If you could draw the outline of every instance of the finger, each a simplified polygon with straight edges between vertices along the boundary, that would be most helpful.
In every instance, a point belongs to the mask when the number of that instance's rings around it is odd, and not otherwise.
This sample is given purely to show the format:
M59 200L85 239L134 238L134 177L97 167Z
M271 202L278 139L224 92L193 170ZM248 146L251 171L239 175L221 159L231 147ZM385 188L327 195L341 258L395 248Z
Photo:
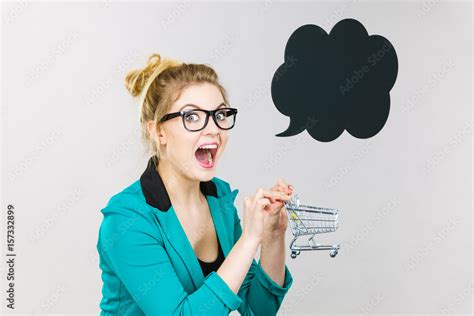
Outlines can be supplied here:
M271 204L270 200L266 198L263 198L256 200L256 202L259 207L259 209L262 209L266 207Z
M271 190L281 190L281 186L279 184L275 184L274 186L269 189Z
M285 187L287 187L287 185L286 181L285 181L281 178L279 178L277 182L280 186Z
M282 191L291 194L293 190L293 189L292 185L287 183L287 182L280 178L279 178L276 186Z
M272 190L259 189L256 194L256 198L260 198L265 197L271 199L272 203L273 203L277 200L281 200L286 201L290 199L290 195L283 192Z
M268 193L271 194L272 194L273 197L286 200L287 199L289 198L289 194L283 190L272 190Z
M266 205L264 209L270 214L272 215L276 215L280 212L284 205L284 202L282 202L279 200L275 202L268 205Z
M244 205L246 205L246 206L250 204L251 202L251 201L250 197L245 197L244 200Z
M271 204L270 198L272 197L268 195L265 191L267 191L261 188L260 188L256 191L255 196L254 196L249 199L251 203L256 203L260 200L268 200L270 203Z
M285 182L282 178L278 178L275 185L276 186L284 185L285 183Z
M271 201L267 198L260 198L262 199L258 199L257 202L258 203L261 205L267 205L271 204Z
M272 205L268 206L267 209L269 212L269 214L274 215L278 215L281 211L283 209L281 204L277 206Z
M286 185L286 184L280 177L277 181L277 183L270 189L275 190L285 191L284 190L284 189Z

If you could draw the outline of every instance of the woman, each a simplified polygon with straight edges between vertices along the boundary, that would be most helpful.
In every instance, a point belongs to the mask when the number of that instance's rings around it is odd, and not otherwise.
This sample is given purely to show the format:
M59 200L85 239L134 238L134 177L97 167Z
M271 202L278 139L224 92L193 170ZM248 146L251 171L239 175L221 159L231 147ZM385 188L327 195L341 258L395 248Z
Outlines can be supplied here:
M97 247L99 253L103 285L100 306L102 315L169 315L173 314L214 315L225 315L234 310L246 315L275 315L292 282L292 277L285 263L285 232L289 223L282 204L291 197L292 188L281 180L269 190L258 189L254 196L244 198L244 218L242 227L234 202L238 190L231 190L228 182L214 176L215 168L227 144L230 129L234 126L237 110L229 106L225 90L220 84L215 70L204 64L187 64L171 59L162 60L159 54L152 54L144 69L130 71L125 78L127 88L133 96L139 96L142 137L149 145L153 153L141 178L113 196L101 211L104 216L100 229ZM260 259L258 263L253 258L261 245Z

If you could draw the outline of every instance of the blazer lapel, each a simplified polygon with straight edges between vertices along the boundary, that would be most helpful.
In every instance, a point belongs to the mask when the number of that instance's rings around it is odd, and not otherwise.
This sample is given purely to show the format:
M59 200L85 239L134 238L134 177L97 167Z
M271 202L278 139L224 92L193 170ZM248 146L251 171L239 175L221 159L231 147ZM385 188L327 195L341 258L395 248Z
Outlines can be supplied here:
M191 278L193 284L194 290L200 287L204 281L204 275L201 268L194 251L178 218L172 205L166 212L155 212L159 219L162 228L166 236L187 269ZM229 207L233 207L234 200L239 191L238 189L216 198L210 195L206 196L211 214L217 237L226 258L231 249L230 239L233 234L233 227L226 226L225 216L231 216L233 213Z
M172 205L166 212L159 212L158 215L163 230L171 245L175 250L177 255L180 257L183 264L186 268L191 277L190 277L193 286L195 290L202 282L198 282L205 277L197 260L194 251L178 218Z
M232 217L233 213L231 208L235 207L234 206L234 202L235 198L239 191L240 190L236 189L226 194L222 193L217 198L212 196L207 196L207 199L212 217L217 236L218 237L225 257L227 256L231 249L230 238L233 237L233 225L229 226L224 219L226 217ZM233 220L227 223L233 224Z

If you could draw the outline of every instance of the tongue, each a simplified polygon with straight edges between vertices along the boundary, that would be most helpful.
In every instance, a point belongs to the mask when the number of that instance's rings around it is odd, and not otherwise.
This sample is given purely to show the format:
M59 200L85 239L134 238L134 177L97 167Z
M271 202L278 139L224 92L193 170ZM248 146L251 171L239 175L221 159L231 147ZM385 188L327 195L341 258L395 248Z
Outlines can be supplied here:
M208 163L208 157L207 150L205 149L198 149L195 154L196 158L202 163L207 165Z

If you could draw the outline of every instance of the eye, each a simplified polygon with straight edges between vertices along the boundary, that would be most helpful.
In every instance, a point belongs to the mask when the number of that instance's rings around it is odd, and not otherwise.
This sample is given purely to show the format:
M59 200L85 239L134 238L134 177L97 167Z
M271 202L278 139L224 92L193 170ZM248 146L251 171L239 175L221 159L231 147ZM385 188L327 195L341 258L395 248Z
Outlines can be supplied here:
M185 115L185 120L192 123L193 122L195 122L199 121L200 117L198 113L196 112L190 112Z
M227 116L226 110L222 110L224 111L220 111L216 113L216 119L220 121L225 120Z

